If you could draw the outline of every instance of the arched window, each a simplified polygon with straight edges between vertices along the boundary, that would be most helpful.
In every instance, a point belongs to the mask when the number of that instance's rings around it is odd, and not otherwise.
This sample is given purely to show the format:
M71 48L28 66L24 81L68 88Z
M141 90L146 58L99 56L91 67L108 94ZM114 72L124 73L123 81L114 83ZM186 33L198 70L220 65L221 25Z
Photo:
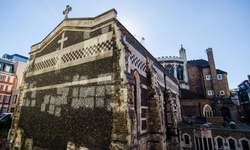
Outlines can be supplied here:
M249 145L248 141L244 140L241 141L243 142L241 142L243 150L249 150Z
M185 145L189 145L190 144L190 140L188 135L184 135L184 137Z
M223 148L223 140L221 138L217 138L218 149L220 150L221 149L222 150Z
M239 144L241 145L242 149L243 150L250 150L250 140L245 138L244 136L243 138L239 139Z
M224 145L225 141L224 138L221 137L221 136L217 136L214 138L215 142L215 149L222 150L224 150Z
M191 138L189 134L185 133L183 135L182 133L182 138L184 142L184 147L191 147L191 141L190 143Z
M168 66L167 64L166 69L174 78L174 70L173 66L169 65Z
M135 80L134 89L134 109L136 114L137 126L137 131L140 132L141 130L141 115L140 115L141 113L140 108L141 110L140 104L140 100L141 102L140 97L141 99L140 94L140 77L138 72L136 71L135 70L134 77L134 82Z
M204 117L213 117L213 115L211 105L210 107L207 103L203 108L203 113Z
M145 97L142 97L142 91L141 87L140 76L138 72L136 70L134 74L134 79L135 83L134 86L134 107L137 119L137 132L146 132L147 128L147 121L146 117L147 107L145 105L145 101L146 103Z
M229 139L229 144L230 150L236 150L235 141L233 139Z
M137 113L137 91L138 93L137 86L137 82L135 77L134 81L135 79L134 92L134 108L136 115Z
M177 79L179 80L183 80L184 76L183 78L183 67L179 66L177 68Z

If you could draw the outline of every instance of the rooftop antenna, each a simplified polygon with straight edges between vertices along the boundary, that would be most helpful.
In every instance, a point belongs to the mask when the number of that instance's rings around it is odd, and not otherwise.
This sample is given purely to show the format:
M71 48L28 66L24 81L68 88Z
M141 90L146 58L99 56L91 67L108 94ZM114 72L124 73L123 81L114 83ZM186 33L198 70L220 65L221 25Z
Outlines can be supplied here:
M136 37L140 38L140 42L145 48L145 38L140 36L134 35Z

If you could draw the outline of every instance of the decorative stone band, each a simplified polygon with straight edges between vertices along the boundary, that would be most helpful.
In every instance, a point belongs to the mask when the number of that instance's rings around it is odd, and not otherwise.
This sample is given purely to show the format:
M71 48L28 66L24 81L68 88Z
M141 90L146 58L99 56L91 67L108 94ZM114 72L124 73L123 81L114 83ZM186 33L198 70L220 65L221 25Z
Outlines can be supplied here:
M69 82L60 84L50 85L51 86L36 87L29 89L25 89L24 92L36 91L40 90L44 90L57 88L70 87L68 86L82 85L91 83L100 82L111 81L111 76L103 76L105 77L100 77L92 79L89 79L77 81Z
M112 43L111 39L109 40L105 40L108 39L101 36L104 36L104 35L101 35L99 39L100 40L90 40L82 42L59 51L56 51L47 55L45 55L34 60L33 61L35 62L30 62L30 65L28 66L27 73L27 77L44 73L49 72L54 70L58 70L64 68L69 67L88 62L93 61L104 58L111 57L113 53L112 50ZM106 36L104 37L108 36L111 37L111 35L105 35Z

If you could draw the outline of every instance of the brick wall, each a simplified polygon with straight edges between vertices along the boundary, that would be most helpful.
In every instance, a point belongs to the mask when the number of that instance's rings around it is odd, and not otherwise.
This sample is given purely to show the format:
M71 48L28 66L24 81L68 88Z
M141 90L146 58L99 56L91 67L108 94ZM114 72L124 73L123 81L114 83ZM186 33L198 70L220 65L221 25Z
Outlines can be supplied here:
M202 79L201 75L202 75L198 67L196 67L196 65L194 63L190 62L188 64L188 73L190 86L190 90L198 94L204 95L203 87L202 83Z

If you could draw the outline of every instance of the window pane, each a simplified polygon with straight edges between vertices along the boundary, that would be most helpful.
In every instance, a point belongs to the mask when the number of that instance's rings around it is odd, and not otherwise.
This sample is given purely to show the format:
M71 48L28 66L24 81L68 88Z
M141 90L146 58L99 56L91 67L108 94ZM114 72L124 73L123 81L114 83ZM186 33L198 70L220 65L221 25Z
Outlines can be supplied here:
M202 150L203 150L202 139L203 138L199 137L199 140L200 144L199 142L200 148Z
M195 137L196 145L197 150L199 150L199 144L198 137Z
M9 103L10 96L5 96L4 104L5 103Z
M209 150L213 150L212 143L212 142L211 138L208 138L208 140Z
M12 83L13 83L13 79L15 78L11 77L10 76L9 82Z
M203 138L203 141L205 150L208 150L207 143L207 139L205 138Z
M147 128L146 120L142 120L142 127L141 125L142 130L146 130Z
M221 138L218 138L217 140L218 148L223 148L223 143Z
M4 97L4 95L0 95L0 102L2 102Z
M245 140L243 140L242 143L243 150L249 150L249 146L247 141Z
M211 80L211 75L206 75L206 80Z
M8 76L5 76L5 77L4 81L7 82L8 80Z
M188 145L190 144L189 140L189 136L188 135L184 135L185 144Z
M16 102L17 95L13 95L12 103L15 104Z
M235 144L234 140L230 139L229 142L230 150L235 150Z
M8 87L7 90L9 92L11 92L12 87L10 86L6 86Z
M218 74L217 76L218 80L222 80L222 74Z
M169 72L173 77L174 75L174 69L172 67Z
M5 71L8 72L10 72L11 68L11 66L6 65L5 67Z
M146 118L146 109L141 109L142 113L141 111L141 116L142 118Z

